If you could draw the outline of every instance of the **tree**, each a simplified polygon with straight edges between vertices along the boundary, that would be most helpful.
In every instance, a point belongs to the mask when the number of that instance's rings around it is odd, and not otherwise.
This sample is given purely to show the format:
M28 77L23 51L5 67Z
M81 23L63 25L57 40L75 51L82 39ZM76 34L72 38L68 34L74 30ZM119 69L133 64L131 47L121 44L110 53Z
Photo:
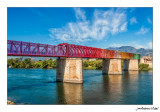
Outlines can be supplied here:
M56 68L57 64L57 61L55 60L53 61L52 62L52 68Z
M31 64L31 58L26 58L24 61L25 64Z
M35 68L40 68L42 64L41 63L43 62L39 61L38 61L35 66Z
M13 66L15 68L19 68L19 63L15 62Z
M95 65L96 69L102 69L102 61L98 60L100 61L97 61Z
M47 68L48 66L48 64L46 60L45 59L42 63L41 68Z
M25 68L31 68L32 67L31 64L26 64Z
M86 61L84 61L83 64L84 67L88 67L88 62Z
M13 66L15 62L16 61L12 58L10 59L8 59L7 62L7 67L11 66L12 68Z
M21 62L20 63L19 67L21 68L25 68L25 65L23 61Z
M52 68L50 67L52 67L52 62L53 64L52 60L49 59L48 62L48 67Z
M139 70L147 70L149 66L149 64L140 63L139 66Z

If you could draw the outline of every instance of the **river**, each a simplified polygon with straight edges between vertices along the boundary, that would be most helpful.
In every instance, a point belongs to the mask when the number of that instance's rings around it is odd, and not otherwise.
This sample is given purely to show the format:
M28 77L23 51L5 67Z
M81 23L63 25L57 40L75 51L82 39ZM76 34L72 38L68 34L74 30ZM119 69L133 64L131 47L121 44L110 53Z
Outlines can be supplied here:
M123 75L102 75L102 70L83 70L83 80L84 78L83 84L76 84L68 83L56 82L56 69L18 69L8 68L7 91L8 100L12 101L16 104L39 104L37 105L46 104L84 104L103 104L107 105L110 104L115 105L113 104L119 105L126 104L124 105L133 104L137 105L142 104L153 104L153 71L133 71L123 72Z

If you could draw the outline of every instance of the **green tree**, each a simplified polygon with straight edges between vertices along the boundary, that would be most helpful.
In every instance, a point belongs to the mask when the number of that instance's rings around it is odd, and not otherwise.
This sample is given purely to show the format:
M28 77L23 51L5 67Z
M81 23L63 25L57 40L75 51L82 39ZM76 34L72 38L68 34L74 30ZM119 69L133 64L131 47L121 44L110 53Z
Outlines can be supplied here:
M12 58L10 59L8 59L7 62L7 67L11 66L12 68L13 66L15 62L16 61Z
M13 66L15 68L19 68L19 63L15 62Z
M40 68L41 67L41 63L37 62L35 66L35 68Z
M148 70L149 68L149 64L140 63L139 66L139 70Z
M100 60L96 61L95 67L97 68L95 69L102 69L102 62L103 61Z
M52 62L52 68L56 68L57 64L57 61L55 60L53 61Z
M84 61L83 64L84 67L88 67L88 62L86 61Z
M48 59L48 67L51 68L52 68L52 63L54 62L50 59L49 61Z
M21 61L19 65L19 68L25 68L25 65L23 61Z
M26 58L24 61L25 64L31 64L31 58Z
M25 68L32 68L31 64L26 64Z
M45 59L42 63L41 68L47 68L48 67L48 63Z

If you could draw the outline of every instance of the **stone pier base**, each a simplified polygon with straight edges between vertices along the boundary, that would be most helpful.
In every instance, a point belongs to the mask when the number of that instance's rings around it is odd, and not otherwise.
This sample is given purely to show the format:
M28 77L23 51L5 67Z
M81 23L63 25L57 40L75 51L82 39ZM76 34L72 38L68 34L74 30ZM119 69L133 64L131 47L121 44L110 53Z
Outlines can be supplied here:
M102 72L104 74L122 74L122 68L121 59L103 59Z
M138 65L139 63L138 59L127 59L129 60L124 60L124 70L138 70Z
M56 81L68 82L73 83L83 83L83 78L82 63L82 58L60 58L58 59L57 60L57 70L56 77Z

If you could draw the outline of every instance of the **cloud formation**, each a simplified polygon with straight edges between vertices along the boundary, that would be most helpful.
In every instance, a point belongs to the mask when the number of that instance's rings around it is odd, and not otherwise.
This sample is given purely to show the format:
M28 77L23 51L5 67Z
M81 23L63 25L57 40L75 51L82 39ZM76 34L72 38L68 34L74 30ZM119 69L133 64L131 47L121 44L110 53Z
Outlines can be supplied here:
M152 22L149 17L147 19L148 23L152 24Z
M86 20L85 12L83 11L79 8L74 8L76 18L79 20Z
M134 24L138 23L135 17L133 17L130 19L130 23L131 25Z
M148 42L143 45L138 43L135 41L131 42L128 42L123 44L117 43L110 44L112 45L109 47L115 47L128 46L132 46L136 48L136 49L143 48L148 49L152 49L152 42Z
M76 22L71 22L67 23L64 27L60 28L53 28L49 29L50 33L50 37L58 40L62 42L74 43L78 43L82 42L91 41L92 39L97 40L101 40L108 37L109 34L114 35L118 33L127 31L127 18L125 13L126 9L116 8L118 9L112 9L104 11L100 10L95 10L93 14L93 16L91 20L87 20L87 18L85 14L85 11L79 8L74 8L75 14L75 16L77 20Z
M149 30L149 28L145 28L143 25L138 32L135 33L139 35L142 34L146 34Z

